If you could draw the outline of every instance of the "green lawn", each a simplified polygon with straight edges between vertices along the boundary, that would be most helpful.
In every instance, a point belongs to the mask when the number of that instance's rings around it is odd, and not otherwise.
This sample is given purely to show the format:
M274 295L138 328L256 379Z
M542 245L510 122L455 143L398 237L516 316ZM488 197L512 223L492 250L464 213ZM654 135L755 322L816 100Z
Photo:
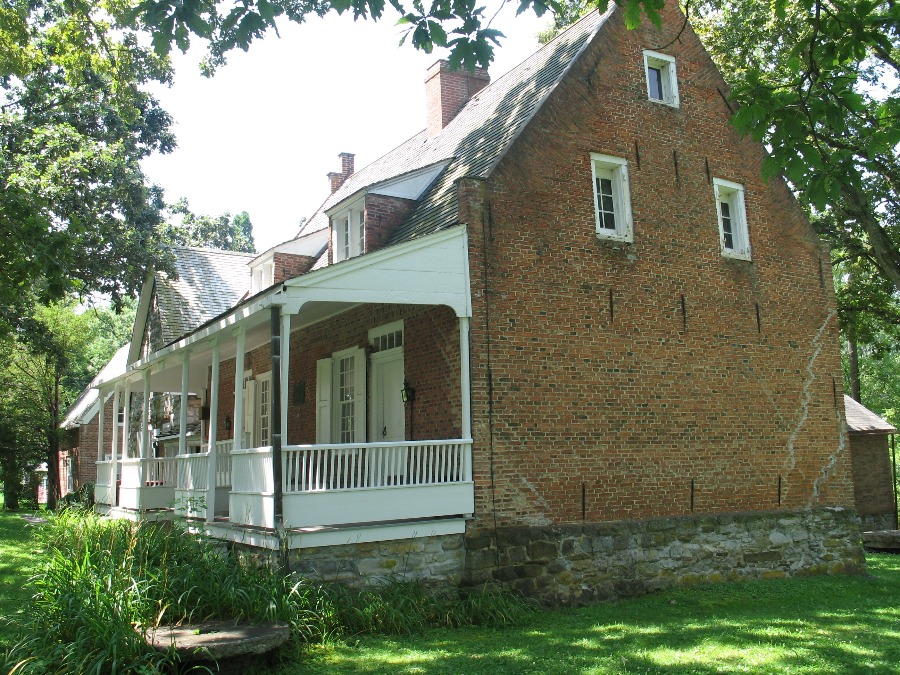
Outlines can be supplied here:
M900 672L900 556L870 555L868 577L833 576L781 581L751 582L689 588L621 602L554 612L537 613L526 627L496 630L477 629L433 630L410 637L364 637L355 642L317 649L307 664L282 668L282 675L297 673L517 673L597 674L602 673L880 673Z
M8 619L13 622L20 613L27 611L27 604L31 594L25 583L31 573L32 567L39 558L33 551L30 541L31 526L20 516L24 511L17 513L2 510L2 496L0 496L0 652L9 644L9 627L3 619Z

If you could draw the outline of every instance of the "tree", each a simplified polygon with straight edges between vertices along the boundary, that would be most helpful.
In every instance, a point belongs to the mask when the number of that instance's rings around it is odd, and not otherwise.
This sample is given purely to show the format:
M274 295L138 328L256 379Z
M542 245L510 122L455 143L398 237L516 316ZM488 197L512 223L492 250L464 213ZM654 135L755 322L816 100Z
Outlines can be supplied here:
M92 3L86 0L7 0L0 9L0 164L0 238L5 242L0 253L0 331L9 331L28 318L33 299L48 303L74 293L104 292L117 303L140 287L147 264L168 265L162 254L160 232L161 191L147 186L138 161L153 151L167 152L174 148L170 117L141 86L150 81L167 82L171 76L167 61L141 46L136 32L111 25L107 17L120 2Z
M37 305L30 316L25 319L21 335L3 342L3 361L0 375L4 388L0 404L0 416L14 420L3 431L10 435L2 440L2 467L4 484L15 484L17 472L38 454L48 464L48 507L55 508L59 493L58 467L61 436L60 423L64 409L85 384L84 374L90 370L87 360L91 343L97 335L97 324L88 312L77 312L74 300L47 306Z
M166 239L172 243L184 246L207 247L240 252L255 253L255 246L252 231L252 224L246 211L239 213L233 217L227 212L218 216L198 215L191 211L187 200L183 198L168 208L170 216L166 229Z

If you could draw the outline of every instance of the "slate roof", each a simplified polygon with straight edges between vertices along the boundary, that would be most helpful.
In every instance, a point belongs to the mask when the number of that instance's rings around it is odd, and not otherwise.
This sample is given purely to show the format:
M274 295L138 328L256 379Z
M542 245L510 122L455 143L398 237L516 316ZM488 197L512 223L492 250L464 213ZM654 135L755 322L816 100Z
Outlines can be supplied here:
M130 345L126 344L120 348L100 371L92 381L82 392L67 412L60 426L67 429L89 423L98 410L97 402L99 397L99 390L94 388L97 382L112 379L125 372Z
M250 271L248 265L257 255L217 250L174 246L175 268L179 278L174 279L164 272L156 272L156 292L160 323L160 343L151 345L154 351L167 345L206 322L234 307L248 291L250 286Z
M487 177L542 104L614 10L616 5L612 2L607 13L591 12L516 67L477 93L439 134L429 138L424 130L371 164L350 176L340 188L330 196L303 228L301 234L328 226L324 212L359 191L397 176L452 158L452 162L425 193L408 219L392 236L386 245L393 245L424 236L457 224L456 181L464 177Z
M845 394L844 397L845 411L848 427L851 434L888 434L896 432L896 428L891 425L866 408L861 404Z

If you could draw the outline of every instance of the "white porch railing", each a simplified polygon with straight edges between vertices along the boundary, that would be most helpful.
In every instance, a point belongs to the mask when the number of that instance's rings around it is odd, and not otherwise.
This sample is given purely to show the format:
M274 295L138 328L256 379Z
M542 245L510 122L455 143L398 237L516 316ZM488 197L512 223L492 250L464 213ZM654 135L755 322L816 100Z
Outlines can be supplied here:
M463 439L388 443L287 446L282 449L282 488L284 496L284 524L288 528L448 516L470 513L474 510L474 490L472 482L471 441ZM272 466L272 449L268 447L236 451L232 454L233 480L230 509L232 522L265 527L274 527L274 512Z
M96 462L97 472L97 479L95 485L95 502L99 504L112 505L115 499L116 479L115 471L116 469L116 464L110 460Z
M208 453L204 453L180 455L176 457L177 469L177 488L181 490L206 490L208 483L208 474L207 469Z
M471 442L462 440L392 443L288 446L283 449L283 492L294 492L424 485L471 481Z

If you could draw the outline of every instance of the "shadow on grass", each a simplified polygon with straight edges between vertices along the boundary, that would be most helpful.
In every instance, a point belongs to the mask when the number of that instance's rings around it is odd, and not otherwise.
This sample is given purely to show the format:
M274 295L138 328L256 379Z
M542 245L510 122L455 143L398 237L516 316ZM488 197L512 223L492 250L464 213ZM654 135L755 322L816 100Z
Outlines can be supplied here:
M528 626L509 629L432 630L420 635L398 638L372 637L316 654L308 664L285 669L283 673L326 672L365 673L695 673L748 672L752 673L897 672L900 667L900 558L882 555L869 557L870 576L835 576L686 588L637 599L577 609L537 613Z
M12 639L9 622L15 622L17 615L25 611L31 596L31 592L26 583L39 559L31 545L31 535L33 528L21 515L30 515L31 511L5 511L0 508L0 649L9 645Z

